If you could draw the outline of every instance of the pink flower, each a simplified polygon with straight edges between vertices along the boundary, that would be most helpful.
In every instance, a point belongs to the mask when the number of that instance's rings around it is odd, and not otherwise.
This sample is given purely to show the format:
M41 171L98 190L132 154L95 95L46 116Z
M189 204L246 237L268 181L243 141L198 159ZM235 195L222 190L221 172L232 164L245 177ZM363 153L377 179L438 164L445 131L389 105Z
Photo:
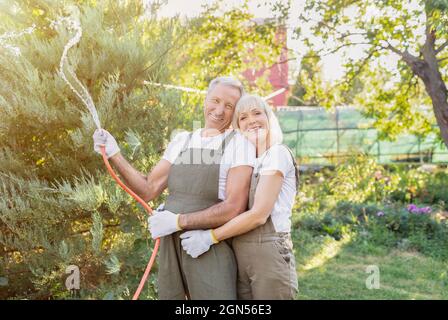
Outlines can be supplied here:
M419 213L423 214L427 214L431 213L432 210L431 207L423 207L425 208L420 208L419 211Z
M418 209L418 207L417 206L413 204L409 204L407 207L407 210L412 213L416 213Z
M407 206L407 210L411 213L416 214L427 214L431 213L432 210L430 206L420 208L413 204L411 204Z
M379 217L386 215L385 214L385 213L381 211L376 214L378 218Z
M376 180L380 180L382 177L382 172L379 170L377 170L374 174L374 176Z

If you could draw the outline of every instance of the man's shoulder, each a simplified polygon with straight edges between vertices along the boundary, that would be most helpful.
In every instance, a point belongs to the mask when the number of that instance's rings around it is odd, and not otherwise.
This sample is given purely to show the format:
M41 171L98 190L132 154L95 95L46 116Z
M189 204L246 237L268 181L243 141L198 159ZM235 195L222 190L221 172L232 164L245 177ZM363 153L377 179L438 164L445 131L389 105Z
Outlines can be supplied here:
M177 131L171 135L172 139L170 140L173 142L181 142L186 140L192 132L184 130L181 130Z
M231 143L229 144L232 148L236 148L238 149L243 148L251 150L255 150L255 146L240 132L238 130L234 130L234 135L231 140Z
M233 128L234 135L232 139L233 140L237 143L244 143L251 142L238 130L234 130Z
M232 167L240 165L248 165L253 167L255 162L256 156L256 151L255 147L244 135L237 131L235 131L234 135L231 140L226 149L225 153L225 157L227 161L231 161Z

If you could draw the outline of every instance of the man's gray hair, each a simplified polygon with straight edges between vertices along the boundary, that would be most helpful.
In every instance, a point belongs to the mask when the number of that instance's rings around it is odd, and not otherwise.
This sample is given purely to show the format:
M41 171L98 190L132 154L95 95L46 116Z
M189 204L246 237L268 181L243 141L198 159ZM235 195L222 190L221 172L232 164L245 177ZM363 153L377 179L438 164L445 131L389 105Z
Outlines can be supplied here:
M232 87L237 89L240 91L240 95L243 96L245 93L243 85L240 81L232 77L226 76L222 76L224 77L218 77L212 80L209 84L209 86L207 91L207 95L219 84L220 84Z

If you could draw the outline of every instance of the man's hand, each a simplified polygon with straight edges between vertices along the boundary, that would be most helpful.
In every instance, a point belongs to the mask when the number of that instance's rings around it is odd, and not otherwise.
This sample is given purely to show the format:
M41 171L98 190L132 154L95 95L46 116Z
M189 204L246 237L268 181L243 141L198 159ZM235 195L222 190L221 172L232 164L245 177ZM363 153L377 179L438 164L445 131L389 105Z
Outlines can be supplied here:
M171 234L182 229L179 226L178 221L179 215L171 212L167 210L161 211L154 211L153 215L150 216L148 220L149 222L149 229L151 233L152 238L155 239Z
M94 148L95 152L101 154L100 146L104 144L105 148L106 155L108 159L116 154L120 152L120 150L116 141L114 137L107 131L103 129L96 129L93 135L94 144Z
M207 230L194 230L183 233L180 236L181 239L183 239L181 242L183 248L188 254L194 258L196 258L202 254L208 251L213 244L218 243L213 238L211 229Z

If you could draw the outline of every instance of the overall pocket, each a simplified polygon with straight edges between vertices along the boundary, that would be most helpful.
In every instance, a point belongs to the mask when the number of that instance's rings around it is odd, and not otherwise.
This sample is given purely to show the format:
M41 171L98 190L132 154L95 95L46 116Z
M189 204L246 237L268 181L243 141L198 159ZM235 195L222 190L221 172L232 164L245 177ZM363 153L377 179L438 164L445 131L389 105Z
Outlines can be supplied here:
M282 234L274 241L274 245L277 250L279 254L287 265L290 265L291 262L294 257L292 249L292 242L290 238L289 234Z

